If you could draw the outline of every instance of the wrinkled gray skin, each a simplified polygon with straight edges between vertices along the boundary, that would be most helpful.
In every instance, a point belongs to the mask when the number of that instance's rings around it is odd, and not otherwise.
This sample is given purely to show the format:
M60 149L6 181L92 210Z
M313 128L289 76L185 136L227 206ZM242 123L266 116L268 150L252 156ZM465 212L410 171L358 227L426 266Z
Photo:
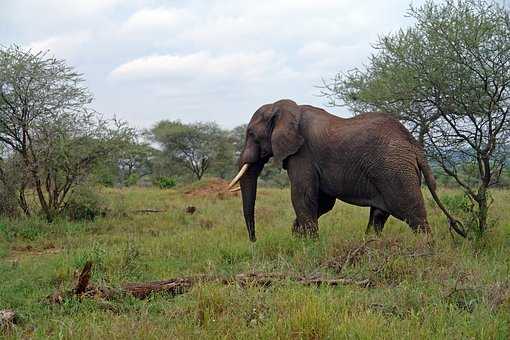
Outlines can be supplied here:
M318 231L318 218L332 209L337 199L354 205L371 207L367 231L373 226L377 233L381 232L389 215L404 221L415 231L431 232L420 187L422 174L434 198L457 232L462 233L455 228L456 222L443 207L435 192L435 182L421 147L403 125L386 113L364 113L353 118L345 119L334 116L322 109L307 105L298 105L289 99L262 106L257 110L248 124L245 145L239 160L239 166L248 163L250 168L240 180L244 215L250 240L256 241L255 231L254 208L256 199L257 179L263 167L271 158L286 170L290 179L292 203L296 214L293 230L297 234L315 236Z

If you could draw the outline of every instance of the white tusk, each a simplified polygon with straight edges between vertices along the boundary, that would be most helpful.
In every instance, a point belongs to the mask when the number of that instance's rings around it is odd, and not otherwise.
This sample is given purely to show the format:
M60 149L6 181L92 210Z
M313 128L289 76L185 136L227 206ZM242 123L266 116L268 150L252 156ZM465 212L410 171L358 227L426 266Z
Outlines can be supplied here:
M231 182L228 187L228 189L232 189L233 186L237 183L247 170L249 166L247 163L243 165L239 172L236 176Z
M238 186L234 188L229 190L231 192L236 192L241 190L241 188L242 187Z

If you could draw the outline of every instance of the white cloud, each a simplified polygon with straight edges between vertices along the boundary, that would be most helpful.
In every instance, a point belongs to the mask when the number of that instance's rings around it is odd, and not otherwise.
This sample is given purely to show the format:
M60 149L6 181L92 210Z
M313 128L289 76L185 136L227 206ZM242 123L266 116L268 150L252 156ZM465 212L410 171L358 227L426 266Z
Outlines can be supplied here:
M232 126L246 121L254 110L263 103L289 96L297 101L322 106L326 99L316 97L321 79L332 77L336 72L358 66L365 62L378 35L387 33L407 24L404 16L409 0L382 1L364 0L203 0L44 0L5 1L0 12L0 44L19 43L37 50L49 49L57 58L64 58L84 74L95 97L96 108L107 113L112 112L127 120L149 122L167 117L180 118L186 121L215 119L221 124Z
M45 8L45 9L54 13L64 13L67 15L77 15L82 16L96 13L100 11L111 9L116 6L122 3L125 0L74 0L70 1L64 0L46 0L44 1L38 1L41 8ZM21 0L19 1L21 4L25 4L29 6L33 5L33 1Z
M200 13L198 24L192 23L183 27L178 36L184 41L191 41L201 46L223 49L227 46L235 46L248 47L254 45L258 46L268 44L285 48L290 45L299 45L318 39L334 44L346 44L350 45L359 42L361 36L370 32L376 31L375 24L380 28L395 14L392 7L387 5L365 0L361 0L354 4L350 1L326 0L283 0L279 1L265 0L260 0L247 5L245 1L228 1L213 1L207 12Z
M297 52L298 55L304 58L309 59L322 58L329 55L338 53L340 49L336 46L326 43L322 41L313 41L301 47Z
M87 31L82 31L59 36L55 36L42 40L30 42L27 47L36 52L49 50L53 54L60 58L70 58L76 53L83 53L80 49L85 43L91 40L91 33Z
M122 26L121 31L122 33L143 35L156 32L169 33L168 30L174 28L178 25L191 18L191 14L184 9L159 7L157 8L144 8L132 14Z
M157 79L182 79L213 78L220 79L236 77L248 81L258 80L265 76L274 76L276 72L280 74L285 73L290 74L290 71L285 68L284 60L273 51L268 50L254 53L240 53L220 55L214 55L209 52L203 51L196 53L185 55L158 55L148 56L132 60L117 67L110 73L112 77L118 79L152 80Z

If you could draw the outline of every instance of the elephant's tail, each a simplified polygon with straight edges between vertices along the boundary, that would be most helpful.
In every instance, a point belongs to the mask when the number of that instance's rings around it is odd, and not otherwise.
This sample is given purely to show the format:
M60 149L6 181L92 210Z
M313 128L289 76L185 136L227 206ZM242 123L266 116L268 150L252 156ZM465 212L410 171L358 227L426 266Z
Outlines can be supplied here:
M452 216L444 206L440 200L436 192L436 182L432 172L432 170L422 154L420 156L420 152L417 158L418 165L420 169L423 174L428 188L431 193L434 200L446 216L448 219L450 228L463 237L466 237L466 232L465 232L463 224Z

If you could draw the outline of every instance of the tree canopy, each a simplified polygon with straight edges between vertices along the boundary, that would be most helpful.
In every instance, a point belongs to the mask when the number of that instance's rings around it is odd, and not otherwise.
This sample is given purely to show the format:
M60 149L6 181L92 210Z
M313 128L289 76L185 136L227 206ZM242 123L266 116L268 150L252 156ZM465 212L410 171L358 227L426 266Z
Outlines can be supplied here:
M3 151L3 160L0 164L3 173L4 185L8 187L6 171L13 162L17 164L17 188L20 206L27 215L31 214L30 207L25 198L25 190L30 187L35 189L41 210L49 221L65 207L66 199L73 188L89 175L96 164L119 151L132 131L126 124L107 121L99 114L89 108L92 96L83 84L84 79L62 60L57 59L41 52L37 53L16 46L0 49L0 141Z
M179 121L161 121L152 128L151 132L153 140L161 145L167 158L181 165L193 174L199 181L214 161L231 164L224 164L223 167L233 166L233 151L227 143L227 139L226 132L221 129L216 123L201 123L185 124Z

